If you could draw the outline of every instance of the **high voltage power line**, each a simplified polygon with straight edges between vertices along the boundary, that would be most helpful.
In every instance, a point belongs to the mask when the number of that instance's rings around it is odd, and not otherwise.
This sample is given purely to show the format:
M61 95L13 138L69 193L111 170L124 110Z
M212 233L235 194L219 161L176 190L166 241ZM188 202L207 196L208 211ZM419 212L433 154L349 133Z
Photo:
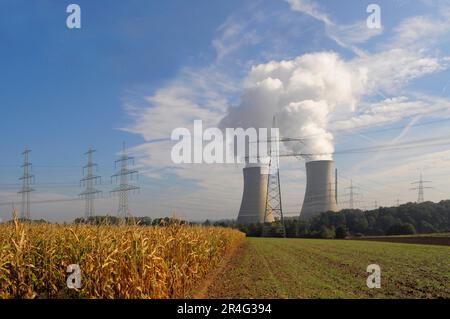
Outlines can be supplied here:
M69 198L67 199L58 199L40 200L30 201L30 204L39 204L56 203L71 202L85 200L81 198ZM17 203L14 201L9 201L11 202L6 202L0 203L0 206L11 206Z
M300 137L288 137L279 139L279 142L298 142L303 140L325 135L329 133L326 132L324 133L320 133L307 135ZM351 128L337 129L335 130L331 129L330 131L333 133L338 133L342 134L344 132L350 132L347 134L353 134L355 133L350 131L360 130L364 130L366 128L370 128L374 125L362 125L360 126L356 126ZM450 121L450 117L441 119L430 121L422 123L416 123L411 125L410 127L415 127L424 126ZM394 130L405 129L405 124L400 126L391 127L380 129L376 129L368 131L365 131L365 133L373 133L384 132ZM379 125L392 123L392 121L384 121L377 124ZM412 118L421 114L417 114L409 118ZM270 142L269 138L266 142ZM259 141L262 142L263 140ZM448 110L448 108L445 109Z
M385 191L382 191L372 186L365 185L365 186L360 183L355 183L354 179L347 178L343 176L341 178L352 184L354 186L360 190L363 190L370 194L374 193L374 192L379 194L382 198L385 198L389 196L392 196L392 194ZM381 183L372 180L368 178L364 177L364 180L367 181L377 184L381 187L385 187L389 185ZM362 194L360 193L356 195L354 192L354 196L360 196ZM363 201L359 200L355 202L354 203L360 203ZM347 199L348 198L348 194L346 194ZM348 204L348 199L347 202Z
M328 156L346 154L368 153L372 152L391 151L397 151L409 149L420 148L434 146L439 146L446 145L450 144L450 137L445 137L443 138L437 138L417 140L393 144L361 148L348 149L337 151L330 153L294 153L280 154L279 157L305 157ZM446 142L428 143L430 142L439 141L441 140Z
M304 158L308 159L320 156L329 156L338 155L355 154L364 153L379 152L390 151L388 152L419 148L434 146L441 146L450 144L450 136L439 138L432 138L417 140L408 141L399 143L384 145L380 145L368 147L357 148L340 150L332 152L326 153L289 153L279 154L280 159L281 158L289 157ZM245 159L254 158L254 156L246 156ZM441 142L435 142L437 141L443 141ZM279 141L282 142L281 138Z
M133 180L133 176L138 176L138 171L134 169L129 169L128 166L131 162L134 166L134 158L129 156L127 153L125 143L123 143L123 150L119 160L116 160L116 167L119 163L120 169L116 174L112 175L112 179L119 181L119 186L112 191L112 193L119 193L119 201L118 216L124 218L130 217L130 214L128 201L129 193L140 189L136 186L129 183L129 180Z
M279 142L270 142L270 154L269 171L268 176L265 209L264 223L269 222L269 216L272 215L272 218L278 217L281 224L277 228L280 234L284 237L286 237L286 232L282 204L281 186L280 179L279 159L278 155L279 149ZM276 119L274 116L272 127L276 127ZM263 230L265 236L267 233L267 227Z
M86 187L84 191L79 195L85 199L85 215L86 221L90 217L95 216L94 202L95 196L101 193L101 191L93 187L98 183L101 182L101 177L93 174L93 169L98 166L93 161L93 153L96 151L90 147L89 150L84 154L88 156L88 161L87 165L82 169L84 174L86 170L86 175L80 182Z
M421 203L424 202L424 190L427 189L432 189L432 187L426 187L425 184L428 183L432 183L431 181L427 181L423 180L422 175L422 173L420 173L420 177L419 181L416 181L410 184L415 185L417 185L418 186L410 189L411 190L417 190L418 192L418 196L417 203Z
M30 173L32 165L29 160L29 155L31 151L26 147L22 154L24 157L24 161L22 166L23 170L23 174L20 178L22 181L22 188L18 193L22 195L21 210L21 219L30 219L30 193L35 190L31 186L35 177Z
M30 174L32 165L29 160L29 153L32 151L25 147L25 151L21 154L24 156L24 161L22 166L23 170L23 175L19 178L22 182L22 188L18 193L22 195L22 202L21 218L30 219L30 207L31 203L36 204L69 202L77 201L82 199L86 201L85 210L85 217L88 218L94 215L94 197L102 192L93 187L101 180L100 176L94 175L93 170L98 165L94 163L92 156L95 151L91 148L84 154L88 156L88 162L83 168L84 177L79 182L85 186L85 190L80 194L80 198L54 199L30 201L30 192L35 190L30 186L34 181L34 175ZM120 172L112 176L120 178L120 185L111 193L119 192L120 196L118 215L124 217L129 216L128 197L128 192L139 189L139 187L128 184L128 178L132 179L133 175L137 174L137 170L129 170L127 167L128 163L134 159L126 154L125 142L121 158L114 163L121 163ZM65 186L72 187L76 184L68 183L43 183L40 185L54 186L58 187ZM0 206L13 205L14 207L15 201L14 201L0 203ZM52 165L51 167L73 167L70 165ZM5 185L10 186L15 186L18 184L0 184L0 187ZM41 167L50 167L49 165L41 165ZM8 165L0 165L4 167Z
M129 179L138 172L133 169L128 169L127 165L123 166L123 159L127 159L126 164L130 164L133 158L125 154L125 150L116 164L120 164L120 168L119 172L113 175L120 183L118 187L112 191L120 195L118 214L121 216L129 216L128 199L128 193L139 189L139 187L129 184ZM24 218L29 218L30 212L30 204L36 204L70 202L80 200L75 198L63 199L54 199L30 201L30 192L35 189L30 188L34 181L34 177L31 173L31 164L29 160L29 156L30 150L25 149L24 153L23 176L21 177L22 187L20 194L22 194L22 208L21 216ZM435 145L441 145L450 143L450 136L437 139L423 139L410 141L388 145L380 145L372 147L349 149L335 152L334 154L349 154L366 152L399 150L413 148L417 148ZM231 197L231 193L235 193L234 190L228 190L228 187L219 183L208 183L205 187L205 191L214 191L218 193L228 192ZM54 182L52 183L44 183L34 184L43 188L62 187L74 187L78 184L72 183L60 183ZM37 165L37 167L44 167L71 168L75 166L71 165L63 165L56 164L52 165ZM282 154L278 157L301 156L307 155L311 156L324 155L323 154ZM183 199L189 205L193 207L197 204L194 197ZM165 184L152 181L152 184L148 187L144 185L145 190ZM18 184L0 184L0 188L11 186L18 186ZM93 214L93 205L91 210L86 208L85 215ZM10 205L15 201L0 203L1 206ZM159 205L162 206L175 207L175 205L170 203L167 205ZM420 193L420 185L419 180L417 189ZM199 208L208 205L203 202ZM82 198L88 203L87 197ZM90 176L89 171L85 177ZM125 178L122 173L127 173ZM89 186L86 184L86 192ZM99 197L99 199L105 199L105 197ZM122 188L123 184L126 187ZM199 199L203 198L200 195ZM235 198L238 199L238 194ZM208 206L213 208L213 205ZM4 167L7 165L0 165Z
M347 190L348 188L349 192L347 195L349 196L348 204L349 202L349 207L350 209L354 209L355 205L355 196L360 195L354 191L358 188L353 185L353 181L351 179L350 186L346 188Z

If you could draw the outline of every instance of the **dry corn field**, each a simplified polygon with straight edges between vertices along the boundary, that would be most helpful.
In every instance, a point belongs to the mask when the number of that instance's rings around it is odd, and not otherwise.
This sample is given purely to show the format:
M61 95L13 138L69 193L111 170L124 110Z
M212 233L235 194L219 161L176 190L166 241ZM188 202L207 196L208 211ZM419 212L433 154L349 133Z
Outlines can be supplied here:
M216 266L227 253L243 242L245 235L237 231L223 228L179 225L176 224L164 227L120 226L66 225L38 224L16 223L0 225L0 298L182 298L188 295L192 288L210 271ZM70 264L79 264L81 271L81 289L69 289L66 282L69 274L65 271Z

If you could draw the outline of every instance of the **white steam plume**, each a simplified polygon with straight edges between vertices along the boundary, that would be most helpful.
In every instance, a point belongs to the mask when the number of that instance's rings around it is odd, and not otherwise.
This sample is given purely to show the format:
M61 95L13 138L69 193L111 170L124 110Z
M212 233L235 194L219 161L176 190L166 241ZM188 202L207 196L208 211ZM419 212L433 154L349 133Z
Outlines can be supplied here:
M314 160L331 159L334 150L333 136L328 129L331 116L345 115L355 110L358 99L363 92L367 81L367 73L365 68L350 68L336 53L328 52L321 52L301 56L293 60L277 62L273 61L253 67L246 80L244 90L238 107L230 107L226 116L221 121L221 127L263 128L271 126L273 116L277 115L277 123L282 137L290 137L305 138L302 143L286 143L287 147L294 152L316 154L308 158Z

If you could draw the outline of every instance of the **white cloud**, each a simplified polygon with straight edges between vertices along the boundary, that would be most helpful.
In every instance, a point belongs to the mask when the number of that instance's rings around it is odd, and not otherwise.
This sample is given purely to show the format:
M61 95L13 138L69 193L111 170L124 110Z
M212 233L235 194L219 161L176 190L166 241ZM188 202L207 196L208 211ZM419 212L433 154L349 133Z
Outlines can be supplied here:
M343 130L366 129L378 126L391 124L399 121L405 119L417 117L432 116L450 116L450 101L440 98L432 97L424 95L419 95L415 97L399 96L385 99L374 103L370 103L361 108L358 113L344 120L339 120L333 123L333 130Z
M416 51L416 52L401 48L396 48L388 51L384 51L355 59L352 63L355 67L362 67L366 68L368 76L368 86L375 94L377 90L382 90L388 93L394 93L398 90L414 80L424 76L447 69L447 63L446 59L427 56L425 51Z
M376 36L380 35L384 32L382 28L368 28L365 20L361 20L349 25L335 25L327 27L327 31L328 35L336 39L339 39L340 42L346 44L361 44L366 42L372 38Z
M293 151L311 154L328 154L333 152L332 134L328 132L328 124L331 114L335 112L347 112L354 109L359 96L364 90L366 78L365 72L361 69L350 69L347 65L337 54L329 52L306 54L293 60L278 62L274 61L253 67L245 82L245 88L238 107L230 107L227 116L222 120L221 127L253 127L258 128L271 126L273 116L277 116L277 124L280 128L281 135L287 137L312 136L300 144L290 144ZM329 154L311 158L330 158Z
M161 139L167 139L175 127L191 127L194 119L203 119L207 126L217 126L229 109L229 115L222 121L221 126L266 127L270 126L273 114L278 112L285 125L284 134L288 136L321 135L320 147L305 145L312 152L328 152L333 149L331 131L382 125L410 117L442 114L449 101L416 93L404 92L408 85L418 79L447 69L450 59L431 46L449 32L444 19L438 20L438 25L432 25L432 18L414 17L405 20L394 30L393 35L372 53L364 52L356 46L366 42L385 31L366 28L363 20L343 26L336 23L315 2L303 0L289 0L292 10L304 13L323 23L325 34L344 48L351 49L357 56L351 59L345 59L332 52L305 54L296 58L262 63L255 63L259 57L252 57L241 63L242 52L253 46L265 43L268 47L281 41L283 34L266 33L264 27L271 27L259 23L267 18L258 13L247 20L230 17L218 30L218 36L211 42L217 53L216 59L207 67L198 69L186 68L173 80L143 99L139 104L129 100L127 109L136 122L125 130L144 136L146 143L132 150L141 155L138 163L148 177L158 183L170 179L169 185L159 201L156 197L154 207L159 213L169 209L182 211L192 218L235 216L240 202L242 179L240 166L182 165L173 165L170 158L171 142L152 142ZM282 167L283 186L287 189L286 196L287 207L300 207L303 184L298 181L304 177L299 168L304 166L295 160L289 160L287 165ZM243 81L231 79L230 74L243 72L248 64L256 64ZM230 107L240 94L242 94L239 104L241 108ZM280 50L284 45L276 45L272 50ZM379 96L386 96L380 101L375 98ZM407 134L405 130L398 140ZM290 179L291 174L295 174L296 178Z
M144 97L140 106L131 101L126 101L126 109L135 122L131 127L124 128L124 130L141 135L148 141L170 138L172 130L179 127L188 127L192 125L194 119L202 119L206 125L213 126L217 126L217 121L224 113L226 109L228 101L226 100L225 95L236 90L235 83L230 81L218 70L214 67L197 70L187 69L182 70L177 78L163 87L159 89L151 96Z
M243 21L232 16L227 19L227 21L218 28L219 36L212 40L212 44L215 49L217 53L217 60L221 60L227 56L247 45L254 45L260 42L261 38L258 34L255 29L249 29L249 25L251 21ZM258 19L262 19L259 16Z
M308 0L286 0L290 5L292 10L304 13L326 24L327 25L332 25L335 23L332 23L327 14L322 11L318 6L317 4L312 1Z
M364 56L365 52L356 45L364 43L370 39L383 33L383 28L368 28L365 20L358 21L354 23L346 25L341 25L334 22L332 20L317 4L309 0L285 0L290 4L291 10L299 12L308 15L321 22L324 23L326 35L340 46L353 52L359 56Z
M394 30L394 35L389 45L395 47L399 47L412 49L414 47L425 47L435 43L438 41L448 41L445 36L450 30L450 20L446 17L415 16L404 19Z

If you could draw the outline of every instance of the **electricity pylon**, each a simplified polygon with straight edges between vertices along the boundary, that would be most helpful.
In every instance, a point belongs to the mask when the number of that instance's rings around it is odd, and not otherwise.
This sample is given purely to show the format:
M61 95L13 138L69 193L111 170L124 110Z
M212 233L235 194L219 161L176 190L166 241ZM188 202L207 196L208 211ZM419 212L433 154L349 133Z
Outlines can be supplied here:
M112 179L119 181L119 186L114 189L111 193L119 193L119 200L118 217L123 218L130 217L128 197L130 192L139 190L139 187L129 184L129 180L132 180L134 175L138 176L138 171L133 169L128 169L128 164L134 165L134 158L129 156L126 151L125 143L123 143L123 150L119 160L116 160L115 163L116 169L118 165L120 165L120 169L116 174L112 175Z
M30 193L35 190L31 186L34 180L34 175L30 174L33 165L29 161L29 154L31 151L26 147L22 154L24 157L24 161L22 166L23 170L23 175L19 178L22 182L22 188L18 193L22 195L21 210L21 219L30 219Z
M349 202L348 200L349 205L349 209L354 209L355 207L355 202L359 202L356 200L355 201L355 197L359 195L359 193L356 193L355 190L359 188L354 186L353 187L353 182L351 179L350 183L350 187L345 188L349 190L349 193L347 194L349 197Z
M93 162L93 154L96 150L89 148L89 150L83 154L88 156L88 161L87 165L83 167L84 178L81 179L80 182L84 187L85 185L85 190L79 195L85 199L85 220L87 220L91 217L95 215L94 199L96 195L102 193L93 186L101 183L101 177L93 174L93 169L99 166Z
M417 190L418 192L418 196L417 203L423 203L424 201L424 189L432 189L432 187L425 187L424 184L427 183L431 183L431 181L424 181L422 177L422 173L420 173L420 177L419 181L416 181L410 184L414 185L418 185L419 186L409 189L412 190Z
M270 154L269 171L268 178L266 199L265 210L265 215L264 222L267 223L267 218L271 213L274 218L278 217L280 224L278 230L281 236L286 237L286 233L284 219L283 214L281 194L281 187L279 169L279 137L278 130L274 130L275 135L270 137ZM275 128L275 118L274 116L272 128ZM271 142L274 141L275 145Z

